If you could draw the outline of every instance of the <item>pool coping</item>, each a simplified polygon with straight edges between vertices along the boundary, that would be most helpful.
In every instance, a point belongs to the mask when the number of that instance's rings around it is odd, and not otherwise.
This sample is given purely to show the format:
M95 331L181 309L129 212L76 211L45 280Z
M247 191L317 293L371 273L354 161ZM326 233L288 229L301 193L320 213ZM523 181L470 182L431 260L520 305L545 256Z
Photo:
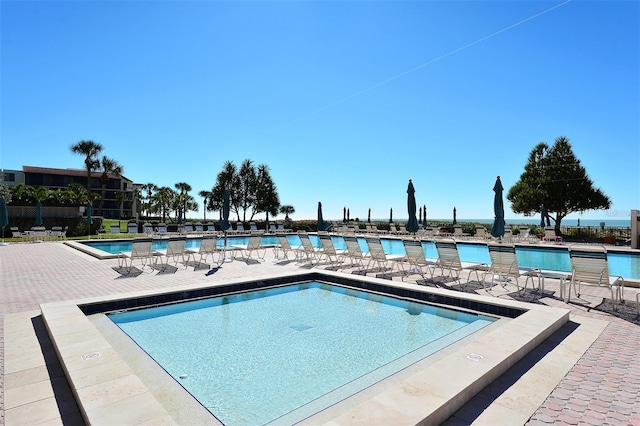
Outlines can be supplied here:
M264 274L248 282L246 278L154 291L140 291L115 295L44 304L40 306L43 319L81 412L88 424L107 423L133 424L171 419L170 413L144 384L80 308L97 303L124 301L129 299L197 291L228 285L241 285L284 279L307 278L311 275L330 282L353 281L364 281L412 294L417 292L439 298L453 298L472 304L477 303L525 312L498 328L483 335L482 339L472 339L462 348L449 355L445 361L439 361L412 375L396 385L388 387L364 402L351 407L347 397L343 408L338 404L330 409L337 414L334 423L346 422L355 411L359 420L368 423L440 423L448 418L474 396L562 326L569 321L569 310L453 291L369 277L350 276L330 271ZM328 414L320 412L304 421L309 424L314 424L314 417Z

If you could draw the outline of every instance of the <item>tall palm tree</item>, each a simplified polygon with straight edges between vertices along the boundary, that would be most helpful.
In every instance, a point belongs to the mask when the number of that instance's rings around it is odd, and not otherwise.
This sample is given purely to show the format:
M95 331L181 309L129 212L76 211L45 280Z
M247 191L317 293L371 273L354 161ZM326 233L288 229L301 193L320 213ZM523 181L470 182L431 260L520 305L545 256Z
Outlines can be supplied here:
M103 215L103 212L102 212L106 195L106 188L109 178L108 174L113 174L119 178L124 171L123 166L119 165L116 160L103 156L99 162L102 173L100 178L101 184L101 198L99 207L98 211L98 215Z
M84 161L87 174L87 193L91 195L91 173L100 167L100 162L98 159L98 155L102 152L103 148L101 144L88 140L82 140L71 146L71 152L86 156Z
M142 215L149 217L154 201L154 193L159 190L158 186L152 183L148 183L141 186L140 190L141 194L141 199L146 201L144 203L140 202L141 211L146 214ZM142 191L146 191L146 195L142 195Z
M166 217L170 214L173 209L173 206L176 205L175 201L178 196L177 192L172 189L168 187L160 187L157 191L153 196L153 205L151 211L153 213L160 213L162 217L162 222L166 222Z
M186 218L186 214L188 206L188 199L193 197L188 197L188 192L192 190L192 188L189 184L182 182L175 184L175 188L180 191L178 197L179 203L180 209L181 207L182 218ZM177 219L180 220L180 217Z
M214 192L210 191L203 190L199 192L199 195L204 198L204 222L206 222L206 212L208 208L207 202L212 199L213 195L213 193Z
M127 201L127 193L124 191L116 191L116 199L118 200L119 204L119 219L123 216L124 210L124 202Z

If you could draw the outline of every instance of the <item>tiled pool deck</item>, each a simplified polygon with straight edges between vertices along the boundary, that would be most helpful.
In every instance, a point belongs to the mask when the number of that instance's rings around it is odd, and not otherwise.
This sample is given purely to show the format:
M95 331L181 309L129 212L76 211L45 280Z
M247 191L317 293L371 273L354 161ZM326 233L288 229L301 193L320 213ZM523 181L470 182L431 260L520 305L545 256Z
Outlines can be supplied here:
M0 314L2 321L0 334L0 425L51 424L83 424L83 420L41 317L40 305L48 303L207 284L245 279L250 280L269 275L295 273L308 270L295 263L275 264L271 250L267 251L266 261L257 264L238 261L227 263L214 274L205 275L206 270L180 269L172 273L145 272L137 276L125 277L116 272L117 260L98 260L58 242L11 244L0 248ZM448 425L587 424L640 425L640 330L638 318L628 316L624 318L594 310L578 304L566 304L560 300L557 280L547 279L544 288L555 292L555 297L539 298L538 303L572 310L569 322L476 396L447 421ZM185 422L169 417L162 408L144 402L145 394L133 397L141 420L132 419L130 424L177 424ZM327 418L328 424L376 424L376 417L370 412L362 414L357 406L340 416ZM590 289L584 299L596 305L608 292ZM627 288L625 298L630 302L635 301L636 288ZM377 424L389 424L394 413L379 416ZM102 424L109 424L109 413L104 413ZM132 380L127 385L131 390L137 387ZM501 300L510 297L499 292ZM405 280L415 285L415 278Z

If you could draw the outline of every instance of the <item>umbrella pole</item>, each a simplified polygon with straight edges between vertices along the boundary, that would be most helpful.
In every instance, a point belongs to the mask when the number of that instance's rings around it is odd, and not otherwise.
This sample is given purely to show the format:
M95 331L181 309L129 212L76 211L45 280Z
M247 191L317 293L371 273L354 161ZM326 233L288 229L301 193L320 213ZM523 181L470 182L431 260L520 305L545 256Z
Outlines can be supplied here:
M224 239L223 256L222 262L223 264L226 260L226 256L227 240L227 232L225 229L224 235Z
M225 229L224 234L224 239L223 254L221 258L220 265L221 265L226 262L231 262L231 259L227 260L226 256L227 242L227 232Z

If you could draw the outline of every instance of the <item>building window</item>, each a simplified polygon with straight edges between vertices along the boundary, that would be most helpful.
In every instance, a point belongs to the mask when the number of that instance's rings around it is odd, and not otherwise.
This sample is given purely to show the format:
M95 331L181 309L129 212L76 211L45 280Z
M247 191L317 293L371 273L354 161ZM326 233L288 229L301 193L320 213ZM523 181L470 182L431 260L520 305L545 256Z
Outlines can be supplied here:
M15 182L15 173L4 173L3 180L6 182Z

